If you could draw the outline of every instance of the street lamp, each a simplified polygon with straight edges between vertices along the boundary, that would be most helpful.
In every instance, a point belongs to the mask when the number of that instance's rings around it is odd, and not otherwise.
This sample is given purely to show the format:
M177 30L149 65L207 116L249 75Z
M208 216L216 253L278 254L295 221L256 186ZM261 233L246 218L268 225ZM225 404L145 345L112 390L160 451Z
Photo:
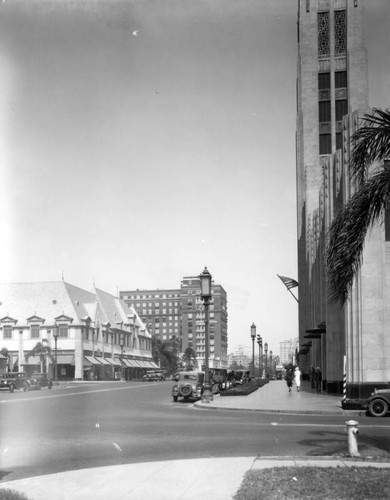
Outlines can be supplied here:
M212 385L210 380L209 365L209 312L208 310L211 299L212 293L212 277L206 266L204 270L199 276L200 280L200 292L201 298L204 304L205 312L205 321L204 319L205 327L205 369L204 390L202 396L202 401L209 403L213 398L212 393Z
M54 326L53 330L53 334L55 345L55 356L54 375L54 380L57 380L57 342L59 334L58 330L58 326Z
M270 350L270 375L272 378L273 372L273 362L272 358L273 354L272 350Z
M262 337L259 335L257 335L257 342L259 346L259 378L263 377L262 376L261 372L261 368L262 348Z
M265 377L268 378L267 373L268 375L267 360L268 362L267 357L268 349L268 345L267 341L264 345L265 359Z
M253 322L250 328L251 329L252 347L252 376L254 379L255 375L255 363L254 344L256 336L256 327L254 323Z
M124 334L121 334L120 337L120 343L121 353L120 357L121 365L121 380L125 380L124 373L123 363L124 345Z

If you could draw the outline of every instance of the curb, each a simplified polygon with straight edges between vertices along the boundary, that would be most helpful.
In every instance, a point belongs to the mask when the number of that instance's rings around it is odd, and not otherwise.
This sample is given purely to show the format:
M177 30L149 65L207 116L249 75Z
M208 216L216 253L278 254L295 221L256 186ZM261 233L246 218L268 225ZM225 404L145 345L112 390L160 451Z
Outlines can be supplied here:
M223 407L212 405L208 403L195 402L193 406L199 409L210 410L236 411L257 412L261 413L282 414L296 414L300 415L304 414L311 415L320 415L349 416L353 415L360 416L366 410L344 410L340 408L340 411L334 410L299 410L271 409L248 408L228 407Z

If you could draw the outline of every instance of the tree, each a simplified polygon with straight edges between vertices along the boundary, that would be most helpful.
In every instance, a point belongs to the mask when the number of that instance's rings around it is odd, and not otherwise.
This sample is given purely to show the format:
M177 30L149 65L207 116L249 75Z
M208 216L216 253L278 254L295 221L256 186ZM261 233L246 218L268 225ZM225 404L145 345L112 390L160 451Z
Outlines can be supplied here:
M198 368L198 362L196 358L196 355L192 347L187 347L183 355L181 360L184 365L185 369L189 371L194 370Z
M27 360L31 357L39 357L40 361L41 368L41 372L45 372L46 364L46 360L48 359L53 360L53 357L52 352L50 347L47 343L39 342L33 347L31 351L26 354L26 360Z
M155 335L152 338L152 356L155 362L160 364L161 368L166 369L169 373L173 373L177 371L178 355L179 350L180 346L180 342L175 335L169 340L162 341L160 338Z
M0 354L6 358L7 358L7 371L11 371L10 368L10 363L11 357L9 352L7 348L6 347L2 347L0 351Z
M352 151L349 168L351 178L356 184L356 191L338 213L331 224L325 258L326 262L326 271L330 292L330 301L344 304L347 299L355 277L362 263L362 257L365 239L368 231L384 214L390 200L390 162L384 160L390 159L390 109L382 110L374 108L372 113L364 115L363 124L352 137Z

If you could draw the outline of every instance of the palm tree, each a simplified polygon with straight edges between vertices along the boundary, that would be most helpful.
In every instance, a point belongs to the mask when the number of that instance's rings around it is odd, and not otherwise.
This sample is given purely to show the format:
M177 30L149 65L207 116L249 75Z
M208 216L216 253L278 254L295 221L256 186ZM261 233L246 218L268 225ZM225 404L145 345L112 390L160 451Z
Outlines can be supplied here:
M7 371L11 371L10 368L10 359L11 357L9 352L7 348L6 347L2 347L0 351L0 354L6 358L7 358Z
M368 231L383 215L390 200L390 163L384 160L390 159L390 109L382 110L373 107L372 113L364 115L363 124L352 137L352 151L349 168L351 178L356 184L356 190L346 204L338 213L331 224L326 252L326 270L330 292L330 301L344 304L347 299L355 277L362 263L362 257L365 239ZM376 167L370 170L371 165Z
M47 344L42 342L38 342L30 352L26 354L26 360L28 360L30 356L31 357L40 357L41 372L45 372L46 361L48 358L52 360L53 358L52 352L50 346Z
M198 362L196 358L196 355L192 347L187 347L182 358L182 361L185 366L185 369L190 371L198 368Z
M177 369L177 360L180 343L176 336L174 336L169 340L162 341L160 338L154 335L152 338L152 357L156 363L160 362L160 367L167 369L169 373L174 373Z

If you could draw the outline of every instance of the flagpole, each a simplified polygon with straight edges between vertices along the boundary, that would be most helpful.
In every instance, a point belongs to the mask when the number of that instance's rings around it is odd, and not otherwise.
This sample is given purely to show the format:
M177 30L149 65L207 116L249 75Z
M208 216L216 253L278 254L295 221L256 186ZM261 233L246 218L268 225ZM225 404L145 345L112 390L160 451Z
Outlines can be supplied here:
M290 289L287 290L290 292L290 293L294 298L297 302L298 304L299 302L299 301L297 297L292 293Z

